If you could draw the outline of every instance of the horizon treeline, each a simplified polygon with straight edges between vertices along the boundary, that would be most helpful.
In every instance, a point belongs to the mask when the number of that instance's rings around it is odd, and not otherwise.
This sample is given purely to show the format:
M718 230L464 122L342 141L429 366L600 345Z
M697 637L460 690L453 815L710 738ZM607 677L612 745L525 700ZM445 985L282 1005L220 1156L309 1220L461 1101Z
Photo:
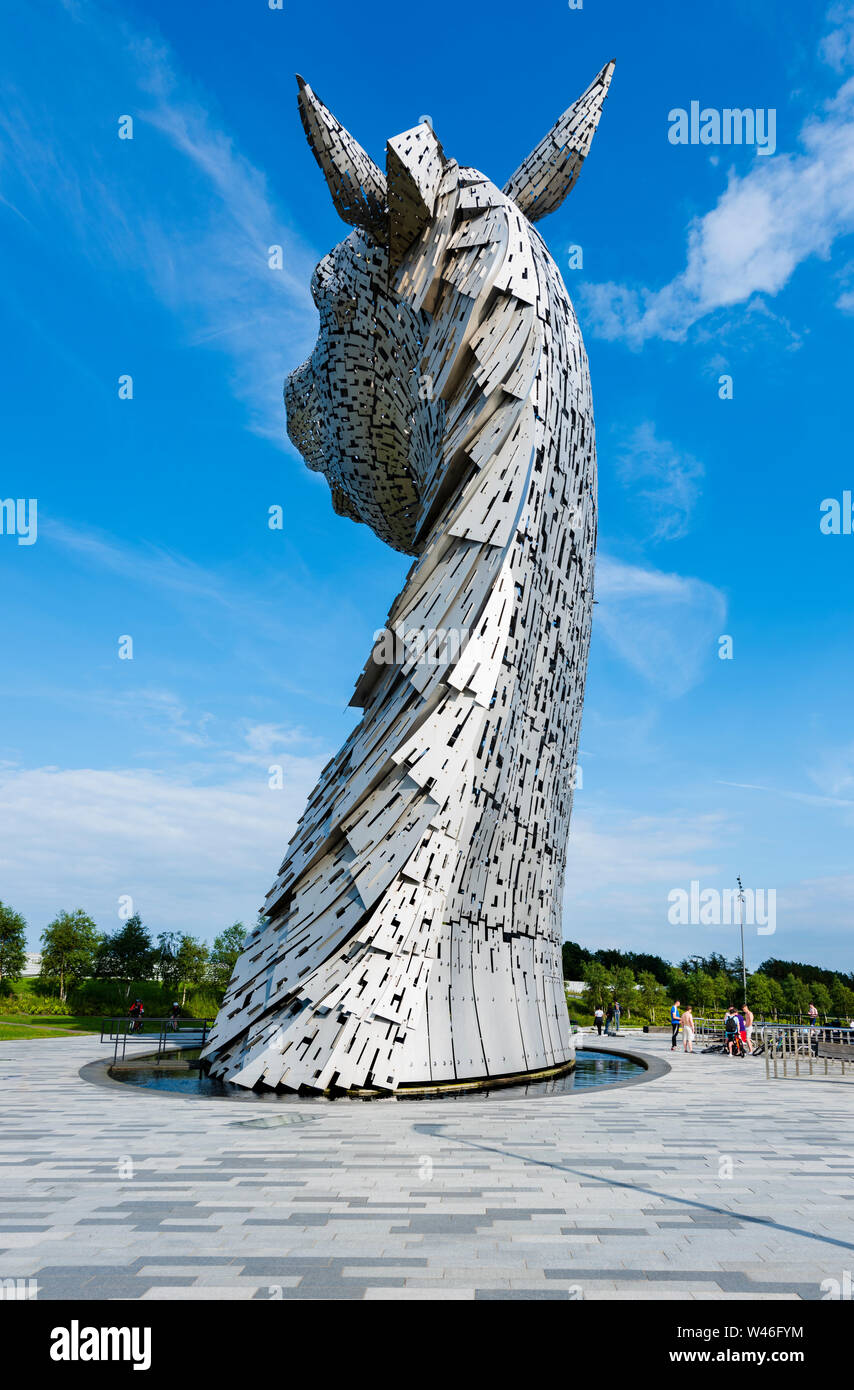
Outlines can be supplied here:
M41 957L40 973L30 979L34 990L57 996L64 1005L71 994L99 982L117 987L124 995L143 984L155 984L180 997L183 1006L190 991L206 989L222 997L248 933L241 922L234 923L216 936L211 946L184 932L161 932L154 939L137 912L110 933L101 932L94 921L81 907L73 911L60 911L40 935ZM27 923L21 914L0 901L0 995L21 979L25 968Z
M683 958L676 967L656 954L603 948L593 952L571 941L563 942L563 978L585 983L582 1003L589 1010L618 996L626 1007L655 1021L667 998L707 1011L719 1010L742 999L742 963L739 957L730 960L718 953ZM803 1016L813 1002L821 1016L854 1017L854 972L848 974L805 963L770 957L747 976L747 999L754 1011L765 1017Z

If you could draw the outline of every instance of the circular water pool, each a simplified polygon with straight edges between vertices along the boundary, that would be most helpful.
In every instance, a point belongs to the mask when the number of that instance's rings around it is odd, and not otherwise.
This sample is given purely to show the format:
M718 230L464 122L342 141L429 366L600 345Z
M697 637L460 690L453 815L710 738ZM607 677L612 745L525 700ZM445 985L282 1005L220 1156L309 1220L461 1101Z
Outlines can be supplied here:
M339 1100L371 1099L377 1103L400 1101L470 1099L513 1098L551 1096L621 1083L637 1079L645 1074L647 1067L631 1057L579 1048L576 1054L576 1066L572 1071L553 1078L482 1090L450 1091L420 1097L405 1093L370 1098L341 1096ZM115 1081L145 1089L178 1094L182 1096L270 1103L279 1105L295 1102L302 1104L328 1104L330 1097L305 1095L292 1092L255 1091L214 1080L195 1071L171 1071L141 1066L110 1073Z

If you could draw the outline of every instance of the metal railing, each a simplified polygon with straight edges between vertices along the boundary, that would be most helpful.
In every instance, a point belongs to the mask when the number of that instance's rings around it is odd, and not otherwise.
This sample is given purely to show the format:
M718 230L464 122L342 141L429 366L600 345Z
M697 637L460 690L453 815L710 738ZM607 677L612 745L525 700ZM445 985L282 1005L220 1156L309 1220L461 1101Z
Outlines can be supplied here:
M847 1067L854 1067L854 1029L825 1026L785 1026L762 1023L754 1032L754 1037L761 1040L765 1058L766 1077L814 1075L817 1068L827 1077L838 1062L843 1078Z
M777 1021L754 1020L751 1038L752 1051L756 1055L765 1055L766 1077L788 1076L805 1074L814 1075L817 1069L828 1075L839 1065L842 1075L846 1075L846 1066L854 1068L854 1028L834 1025L784 1024ZM723 1018L700 1017L695 1020L695 1040L719 1045L722 1051L726 1050L727 1040Z
M125 1059L127 1045L146 1044L150 1046L156 1043L157 1061L170 1049L203 1048L215 1020L209 1019L143 1017L138 1019L126 1015L102 1019L101 1042L112 1043L114 1047L113 1064Z

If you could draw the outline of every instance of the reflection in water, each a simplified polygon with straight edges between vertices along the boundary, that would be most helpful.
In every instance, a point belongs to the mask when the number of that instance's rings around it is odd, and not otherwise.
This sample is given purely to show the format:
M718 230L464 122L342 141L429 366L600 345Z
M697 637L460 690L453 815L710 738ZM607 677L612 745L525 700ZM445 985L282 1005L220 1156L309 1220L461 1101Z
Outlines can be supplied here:
M612 1084L642 1075L646 1069L643 1065L629 1058L580 1050L576 1053L576 1066L571 1072L553 1078L477 1091L448 1092L421 1097L403 1094L374 1098L375 1104L399 1101L508 1098L551 1096ZM196 1097L282 1104L296 1101L302 1104L329 1104L329 1097L304 1095L291 1092L254 1091L213 1080L196 1072L172 1072L140 1067L114 1073L114 1079L133 1086ZM341 1100L352 1100L361 1098L342 1096Z

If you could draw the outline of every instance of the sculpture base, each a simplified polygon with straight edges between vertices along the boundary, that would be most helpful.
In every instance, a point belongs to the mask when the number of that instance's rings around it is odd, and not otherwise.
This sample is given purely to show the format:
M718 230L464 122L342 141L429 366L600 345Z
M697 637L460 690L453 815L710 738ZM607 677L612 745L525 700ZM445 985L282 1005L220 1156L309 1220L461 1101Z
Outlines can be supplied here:
M465 1080L455 1080L444 1082L403 1083L394 1091L377 1088L352 1088L346 1091L328 1091L321 1094L368 1098L394 1095L398 1097L405 1096L414 1098L467 1091L480 1091L520 1085L530 1082L552 1079L566 1074L575 1067L575 1055L562 1063L545 1069Z

